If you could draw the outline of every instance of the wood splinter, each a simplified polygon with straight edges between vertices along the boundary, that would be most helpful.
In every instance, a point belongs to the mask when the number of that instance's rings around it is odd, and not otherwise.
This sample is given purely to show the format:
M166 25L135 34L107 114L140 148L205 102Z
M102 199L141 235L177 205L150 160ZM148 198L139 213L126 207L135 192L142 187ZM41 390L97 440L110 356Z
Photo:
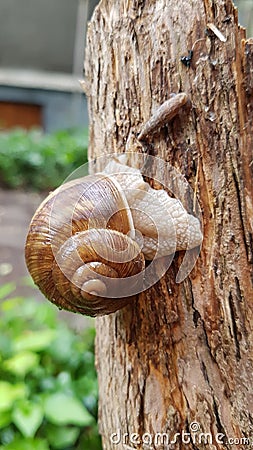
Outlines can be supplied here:
M188 97L186 93L180 93L175 95L168 100L163 103L155 112L151 117L143 126L138 136L138 140L142 141L146 140L149 135L153 133L159 128L160 128L173 119L179 112L182 106L186 104L188 100Z

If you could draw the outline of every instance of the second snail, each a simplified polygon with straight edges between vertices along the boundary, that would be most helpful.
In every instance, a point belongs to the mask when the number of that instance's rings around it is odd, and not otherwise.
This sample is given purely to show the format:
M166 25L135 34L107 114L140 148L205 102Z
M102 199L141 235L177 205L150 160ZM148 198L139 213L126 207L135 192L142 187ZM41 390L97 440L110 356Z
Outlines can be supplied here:
M35 283L47 298L60 308L86 315L94 316L113 313L133 300L136 293L144 289L145 261L151 261L171 254L178 250L185 250L199 246L203 240L199 220L187 212L180 201L171 197L162 189L156 190L144 181L140 171L121 163L121 157L112 159L101 173L91 175L68 182L50 194L36 211L30 225L26 243L25 256L28 269Z

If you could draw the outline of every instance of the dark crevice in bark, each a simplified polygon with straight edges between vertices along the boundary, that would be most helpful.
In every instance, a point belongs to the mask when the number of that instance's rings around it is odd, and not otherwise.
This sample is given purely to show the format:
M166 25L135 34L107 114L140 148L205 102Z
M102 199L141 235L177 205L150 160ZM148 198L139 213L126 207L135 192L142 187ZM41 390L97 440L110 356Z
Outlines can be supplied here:
M207 369L203 361L199 362L201 363L200 368L201 366L201 370L203 374L204 378L210 387L210 381L208 375Z
M143 435L145 432L145 424L144 426L145 420L145 398L146 382L146 378L140 391L140 396L139 394L140 400L140 407L138 417L138 422L139 428L138 430L139 436L143 436Z
M101 66L100 59L98 59L98 66L97 83L97 111L99 111L99 107L100 95L100 81L101 77L100 74L101 70Z
M114 128L115 138L118 142L119 136L119 130L117 122L116 114L117 110L117 92L116 90L113 98L113 103L114 119Z
M213 410L216 420L216 424L218 432L224 435L224 440L223 438L224 446L224 447L229 448L226 443L227 439L227 436L224 428L221 422L221 420L218 409L217 403L214 397L213 398Z
M244 313L244 309L245 299L242 291L241 288L239 280L236 276L235 279L235 284L236 292L236 296L239 306L239 307L243 308L243 313ZM245 322L244 314L241 314L240 315L240 324L242 328L243 332L243 334L247 343L247 345L249 345L248 338L248 332L246 327Z
M249 232L248 234L249 244L249 253L248 257L249 263L253 264L253 238L252 233ZM253 280L252 283L253 285Z
M198 327L199 323L200 320L201 322L201 317L198 311L194 308L193 309L193 321L196 329Z
M243 303L244 302L244 298L243 294L241 290L240 283L238 277L235 277L235 281L236 287L237 297L240 303Z
M129 368L127 371L127 390L128 394L130 392L131 384L131 376L132 372ZM129 397L129 394L126 396Z
M133 9L139 12L136 14L139 16L141 16L143 10L145 6L146 0L134 0L133 5Z
M243 239L245 248L247 255L248 261L249 259L250 251L248 243L246 238L247 232L244 225L244 215L243 211L245 211L245 207L244 209L242 203L241 198L241 194L243 191L244 190L240 188L240 182L237 178L237 176L234 170L233 171L233 177L235 185L238 203L238 204L240 219L242 225L243 235Z
M127 370L127 398L129 398L129 396L131 388L131 382L132 372L131 370ZM125 417L128 417L128 403L126 400L125 405ZM126 432L129 436L129 424L127 420L126 423Z
M118 335L118 318L116 315L115 320L115 328L114 332L115 340L117 339Z
M230 291L229 296L230 297L228 297L231 314L230 313L232 324L232 329L231 331L233 339L235 345L235 349L236 353L235 353L237 360L240 360L241 358L240 348L240 344L238 340L238 336L239 334L237 325L236 321L236 317L237 315L235 306L233 301L233 297Z

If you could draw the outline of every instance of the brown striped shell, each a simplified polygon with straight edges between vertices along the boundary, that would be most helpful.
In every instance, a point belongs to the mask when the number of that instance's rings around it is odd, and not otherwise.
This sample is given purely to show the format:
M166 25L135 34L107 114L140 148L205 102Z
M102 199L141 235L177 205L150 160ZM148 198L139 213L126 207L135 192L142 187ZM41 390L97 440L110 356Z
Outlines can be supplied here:
M26 243L25 256L28 269L34 281L46 297L60 308L92 316L112 313L129 303L135 297L128 295L129 283L136 286L141 285L145 266L145 260L136 242L131 239L131 234L134 230L131 213L124 195L117 182L107 175L97 174L72 181L62 186L48 196L35 213L30 225Z
M203 237L199 219L188 212L177 198L171 198L164 189L156 190L144 181L140 170L121 164L120 157L111 159L104 169L103 173L87 176L65 184L49 195L36 212L32 220L26 242L26 260L28 268L34 280L46 297L61 308L93 316L114 312L133 300L135 295L153 285L166 272L175 251L192 249L201 245ZM189 255L178 279L184 279L188 272L188 265L192 268L196 260ZM145 259L152 261L145 269Z

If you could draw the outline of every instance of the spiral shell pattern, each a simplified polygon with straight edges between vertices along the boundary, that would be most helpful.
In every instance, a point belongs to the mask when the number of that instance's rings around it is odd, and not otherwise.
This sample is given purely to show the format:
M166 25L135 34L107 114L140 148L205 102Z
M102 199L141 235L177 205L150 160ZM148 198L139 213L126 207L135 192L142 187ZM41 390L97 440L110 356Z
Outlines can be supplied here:
M49 195L36 212L31 223L27 238L25 254L27 266L35 283L49 300L61 308L75 312L92 316L112 313L129 303L135 296L127 297L127 283L138 284L142 283L142 276L145 265L145 259L138 246L129 236L133 227L130 211L127 202L115 183L107 175L97 174L67 183ZM121 279L127 279L125 290Z
M131 302L139 292L143 292L158 281L167 272L176 251L185 250L186 254L175 281L181 282L194 266L197 256L192 258L188 250L201 246L203 236L199 219L187 211L179 199L169 196L164 189L154 189L145 181L140 170L122 164L122 154L118 157L112 157L101 173L88 176L66 183L49 195L36 212L32 220L26 241L26 260L28 268L35 282L46 297L61 308L93 316L112 313ZM178 175L174 174L171 180L176 179ZM152 261L145 266L145 260ZM182 185L185 191L184 180Z

